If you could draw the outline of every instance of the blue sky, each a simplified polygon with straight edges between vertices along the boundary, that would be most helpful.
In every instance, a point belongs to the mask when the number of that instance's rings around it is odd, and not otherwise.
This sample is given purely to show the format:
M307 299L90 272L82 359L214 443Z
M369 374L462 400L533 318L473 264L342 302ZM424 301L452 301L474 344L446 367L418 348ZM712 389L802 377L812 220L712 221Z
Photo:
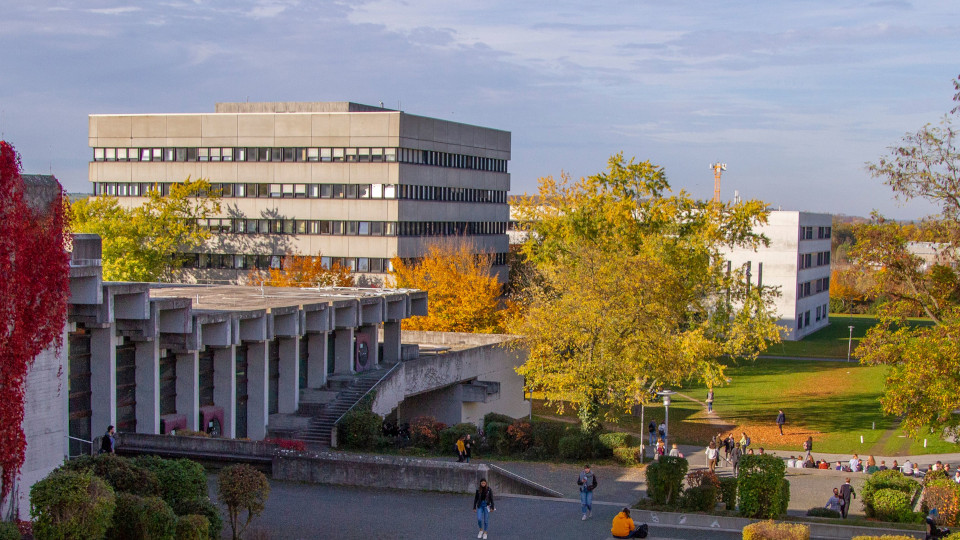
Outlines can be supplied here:
M537 177L567 172L577 178L604 169L607 157L619 151L664 166L673 188L712 197L713 179L709 164L719 159L729 165L723 179L723 197L759 198L778 208L865 215L875 208L892 217L911 218L932 212L924 204L899 205L888 188L865 173L864 162L876 160L906 132L939 120L952 106L952 79L960 73L960 8L954 0L906 1L597 1L593 2L386 0L340 2L266 0L141 2L0 0L0 132L21 151L25 172L54 172L69 191L87 191L87 114L95 113L211 112L218 101L347 100L402 108L406 112L510 130L513 135L512 192L535 191Z

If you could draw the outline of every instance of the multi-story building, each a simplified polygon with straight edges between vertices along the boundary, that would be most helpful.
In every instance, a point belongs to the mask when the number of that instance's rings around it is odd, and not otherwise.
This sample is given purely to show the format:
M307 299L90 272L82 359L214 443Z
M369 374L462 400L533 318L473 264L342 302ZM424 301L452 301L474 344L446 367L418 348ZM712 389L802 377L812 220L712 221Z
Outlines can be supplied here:
M770 241L769 246L752 249L734 249L727 256L732 265L747 266L752 283L779 289L780 295L775 302L779 323L786 329L782 337L787 340L798 340L828 325L830 265L832 215L793 211L771 211L767 224L757 228L756 232L764 234Z
M390 258L417 259L428 243L442 237L463 239L494 258L494 270L506 277L510 136L508 132L347 102L281 102L277 103L218 103L213 114L98 114L89 116L89 144L93 152L88 174L95 195L115 195L128 205L140 204L148 190L156 186L161 192L189 177L206 179L222 190L222 214L201 224L219 234L200 252L191 255L191 276L204 280L233 280L245 276L251 268L278 267L284 254L321 255L326 263L338 262L378 282L390 269Z

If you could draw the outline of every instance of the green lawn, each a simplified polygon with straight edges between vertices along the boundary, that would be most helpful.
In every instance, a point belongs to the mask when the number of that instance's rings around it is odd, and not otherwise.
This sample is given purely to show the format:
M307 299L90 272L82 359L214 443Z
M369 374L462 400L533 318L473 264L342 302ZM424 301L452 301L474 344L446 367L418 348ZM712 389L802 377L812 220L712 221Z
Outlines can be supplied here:
M770 356L847 359L848 343L854 351L867 330L878 322L874 316L860 315L848 315L830 314L830 325L798 341L785 341L779 344L772 345L763 353ZM911 319L909 323L919 325L931 324L928 320L920 319ZM850 326L854 326L852 342L850 338Z

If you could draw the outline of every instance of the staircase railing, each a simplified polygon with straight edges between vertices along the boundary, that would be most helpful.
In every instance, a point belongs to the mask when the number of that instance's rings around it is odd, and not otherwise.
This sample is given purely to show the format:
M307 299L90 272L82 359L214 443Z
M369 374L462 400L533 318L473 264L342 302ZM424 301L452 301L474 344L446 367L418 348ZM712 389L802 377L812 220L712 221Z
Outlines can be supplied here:
M337 427L344 417L371 392L396 370L402 366L402 362L397 362L371 386L345 411L333 423L331 431L331 447L336 448L337 444Z

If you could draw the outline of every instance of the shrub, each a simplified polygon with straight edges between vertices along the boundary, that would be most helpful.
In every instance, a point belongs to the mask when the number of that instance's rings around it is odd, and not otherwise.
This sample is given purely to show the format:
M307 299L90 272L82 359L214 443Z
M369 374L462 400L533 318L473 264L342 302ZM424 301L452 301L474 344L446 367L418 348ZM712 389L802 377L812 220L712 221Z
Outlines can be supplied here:
M173 540L176 528L177 517L167 503L158 497L142 497L127 493L120 493L116 499L116 509L113 516L113 524L107 532L107 540Z
M241 464L224 468L219 474L218 499L226 506L234 540L239 540L243 532L253 519L263 511L270 491L270 487L265 475L249 465ZM241 524L240 517L244 511L247 515L245 521Z
M874 493L873 500L874 513L876 518L882 521L903 522L911 522L914 518L912 509L910 503L910 497L902 491L888 488L879 490Z
M439 435L442 430L446 428L446 425L430 416L421 416L413 419L410 425L411 438L414 445L422 448L429 449L435 448L439 442Z
M165 459L150 455L138 457L134 460L136 464L154 473L160 483L161 489L161 496L165 502L173 508L177 507L179 502L183 500L191 500L206 497L207 493L207 484L205 471L199 463L186 459Z
M493 422L502 423L508 425L513 423L515 419L512 417L503 414L491 412L484 416L483 423L484 431L487 432L489 431L488 425Z
M565 425L553 422L539 421L533 424L531 433L533 440L532 446L537 447L542 447L548 455L553 456L559 455L559 441L564 436L566 429Z
M347 413L337 426L337 441L339 445L349 449L364 450L370 450L374 449L380 437L383 419L371 410L355 409Z
M911 478L903 476L898 470L888 470L884 471L879 471L868 477L860 493L860 497L867 517L876 517L873 501L875 492L884 489L895 489L903 492L911 499L920 487L919 483Z
M675 505L679 502L682 491L682 484L689 466L687 459L669 456L663 456L646 467L647 494L655 503L663 505Z
M717 500L717 489L712 485L707 484L699 486L691 487L684 491L682 499L682 506L686 509L695 511L708 512L714 510Z
M739 467L738 485L739 505L740 513L745 517L759 518L763 519L779 517L785 509L789 499L789 484L784 489L785 475L785 462L778 457L770 455L747 455L742 458ZM783 501L785 494L787 500Z
M519 419L509 425L506 429L505 435L499 440L498 449L502 454L523 453L532 445L533 440L532 435L532 427L531 423L525 420Z
M439 441L439 447L444 454L455 452L456 446L456 441L468 434L472 436L476 434L477 429L475 425L471 423L460 423L446 428L440 432Z
M916 540L916 537L912 536L902 535L893 535L871 536L862 535L853 537L852 540ZM946 538L949 540L953 535Z
M577 429L571 431L562 437L559 442L558 449L559 453L562 458L573 460L581 460L593 458L603 458L612 456L612 451L603 446L595 434L585 432Z
M289 450L299 452L306 452L306 443L301 440L277 438L267 438L262 441L267 444L272 444L283 450Z
M722 502L725 503L727 509L732 510L736 508L737 498L737 490L738 480L734 477L726 477L722 478L719 478L720 487L719 488L719 497Z
M815 507L808 510L806 514L808 516L814 517L835 518L840 518L842 517L840 512L823 507Z
M925 474L921 483L925 486L929 485L932 482L938 480L950 480L942 469L936 470L931 470Z
M83 456L65 463L62 467L67 470L78 471L89 471L108 482L116 493L123 492L146 497L160 495L161 489L157 476L151 471L126 458L120 457L113 454L102 454L95 456Z
M945 477L928 482L926 478L924 480L925 488L923 492L923 500L922 507L925 513L932 508L938 508L938 513L936 519L937 525L951 527L956 525L958 521L958 512L960 512L960 485Z
M784 478L781 484L781 489L779 501L780 505L779 508L779 515L786 515L789 506L790 496L790 482Z
M99 539L103 537L111 522L115 508L115 497L113 489L102 479L89 473L57 470L32 486L30 493L34 537L38 540L74 540Z
M207 518L201 515L191 514L180 517L176 525L176 538L179 540L206 540L209 536L209 523Z
M745 526L742 532L742 536L743 540L810 540L810 535L809 527L805 525L788 523L776 523L772 521L762 521Z
M205 517L208 524L208 534L210 540L217 540L220 538L223 525L220 509L206 496L198 499L179 501L173 508L174 512L179 516L198 515Z
M4 522L0 521L0 540L21 540L21 535L18 527L15 523L9 522Z
M209 434L203 431L198 431L187 429L181 429L175 431L175 436L183 436L208 438L212 437Z
M627 447L621 447L613 449L614 458L619 464L627 466L633 466L638 464L642 461L641 446L629 446Z
M599 435L599 442L606 448L613 450L617 448L621 448L631 446L634 442L633 438L630 434L621 432L612 432Z
M485 429L487 445L490 449L495 450L499 447L501 439L506 436L506 431L509 424L495 421L489 423Z

